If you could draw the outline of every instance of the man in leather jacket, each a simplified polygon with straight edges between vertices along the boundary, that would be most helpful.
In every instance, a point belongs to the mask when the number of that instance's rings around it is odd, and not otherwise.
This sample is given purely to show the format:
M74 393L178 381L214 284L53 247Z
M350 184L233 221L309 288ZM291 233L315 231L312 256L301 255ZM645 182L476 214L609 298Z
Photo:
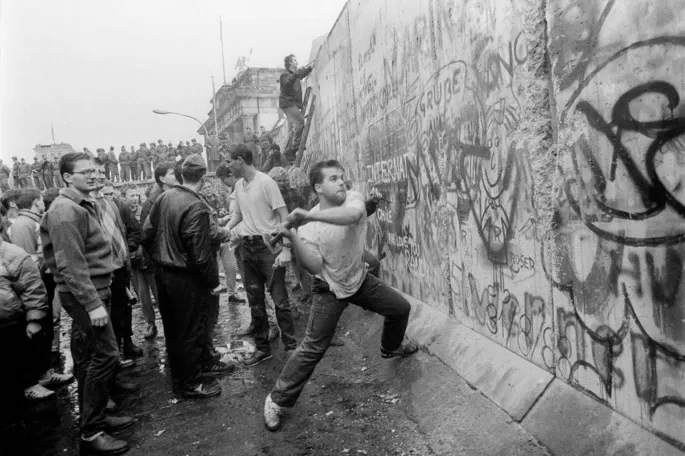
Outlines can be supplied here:
M185 397L196 398L212 397L221 394L221 389L216 381L203 382L201 378L202 370L202 358L206 340L206 321L211 296L219 287L218 269L210 232L210 210L199 194L207 169L204 161L199 155L192 155L185 160L182 166L183 185L175 186L162 194L153 205L148 218L144 224L142 245L160 267L160 271L156 278L159 295L159 308L164 326L170 366L175 389Z

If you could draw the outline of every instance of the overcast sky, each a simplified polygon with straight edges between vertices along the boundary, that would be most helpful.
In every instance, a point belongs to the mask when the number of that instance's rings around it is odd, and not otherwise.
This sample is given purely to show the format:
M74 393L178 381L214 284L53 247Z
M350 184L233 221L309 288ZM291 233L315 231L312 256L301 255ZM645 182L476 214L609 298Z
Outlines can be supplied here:
M55 141L69 143L78 150L85 146L91 149L127 146L164 139L165 143L196 138L197 123L184 117L155 115L151 112L154 108L182 112L204 120L211 107L212 75L218 89L223 81L218 17L222 16L227 82L234 78L236 60L252 51L248 65L258 67L282 67L284 55L295 53L302 64L306 62L314 39L329 32L343 7L346 0L119 0L115 1L85 0L0 0L0 157L8 164L12 155L32 157L35 144L51 144L51 126L54 122Z

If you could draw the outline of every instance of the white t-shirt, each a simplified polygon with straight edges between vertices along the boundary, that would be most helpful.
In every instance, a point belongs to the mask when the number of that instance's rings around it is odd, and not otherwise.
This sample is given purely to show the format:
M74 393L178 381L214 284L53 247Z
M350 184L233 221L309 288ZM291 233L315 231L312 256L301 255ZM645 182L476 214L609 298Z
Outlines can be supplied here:
M337 298L343 299L353 295L359 290L366 276L366 265L362 258L366 241L367 219L364 199L360 193L352 191L348 191L343 207L353 207L360 208L363 212L363 216L357 224L342 226L319 222L311 222L299 228L298 233L306 245L316 254L322 257L323 265L321 275ZM312 212L320 210L319 204L313 208Z
M242 214L244 236L261 235L276 232L280 223L280 219L275 210L286 206L277 184L274 180L264 173L257 171L255 177L249 182L243 178L237 181L235 188L235 212Z

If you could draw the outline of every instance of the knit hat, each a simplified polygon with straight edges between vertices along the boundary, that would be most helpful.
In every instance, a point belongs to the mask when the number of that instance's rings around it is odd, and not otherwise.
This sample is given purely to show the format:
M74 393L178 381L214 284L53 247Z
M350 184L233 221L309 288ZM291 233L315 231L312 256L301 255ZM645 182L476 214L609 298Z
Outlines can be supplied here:
M205 162L201 156L197 154L192 154L185 159L182 165L182 172L187 171L202 171L206 172L207 168Z

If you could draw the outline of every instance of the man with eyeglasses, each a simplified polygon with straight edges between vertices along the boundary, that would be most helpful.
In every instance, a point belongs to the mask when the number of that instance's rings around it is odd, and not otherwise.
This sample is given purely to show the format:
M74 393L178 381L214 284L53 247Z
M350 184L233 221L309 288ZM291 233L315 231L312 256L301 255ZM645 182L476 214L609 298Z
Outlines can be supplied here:
M41 222L40 233L46 265L53 273L62 306L72 319L71 351L74 362L74 371L77 379L80 417L80 441L82 450L97 454L120 454L130 449L128 443L111 436L107 433L128 427L133 424L132 418L108 416L105 412L111 388L119 366L119 352L109 315L113 266L112 242L106 237L96 205L90 196L96 185L96 172L91 158L86 153L68 153L61 158L59 166L61 178L67 186L54 201Z

